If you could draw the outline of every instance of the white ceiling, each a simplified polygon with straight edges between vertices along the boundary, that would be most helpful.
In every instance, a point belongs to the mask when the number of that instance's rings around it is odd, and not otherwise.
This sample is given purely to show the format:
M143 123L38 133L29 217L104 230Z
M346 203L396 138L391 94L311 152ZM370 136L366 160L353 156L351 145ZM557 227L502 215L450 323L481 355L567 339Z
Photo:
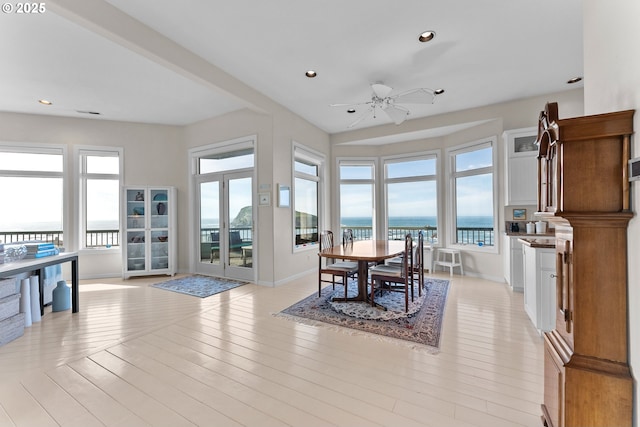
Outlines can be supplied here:
M446 89L433 105L409 106L413 119L580 87L565 84L570 77L583 75L582 27L582 0L437 0L326 0L314 2L295 0L181 0L55 0L46 2L46 13L25 15L4 12L0 17L0 111L16 112L176 125L185 125L246 107L262 110L277 102L330 134L342 132L359 116L328 104L370 101L370 83L381 82L394 88L393 94L419 87ZM361 122L354 129L391 123L386 116L381 115ZM419 43L416 38L423 30L436 30L437 36L431 43ZM308 68L316 70L319 76L311 80L303 75ZM37 103L43 97L55 103L47 108ZM100 112L98 116L77 111Z

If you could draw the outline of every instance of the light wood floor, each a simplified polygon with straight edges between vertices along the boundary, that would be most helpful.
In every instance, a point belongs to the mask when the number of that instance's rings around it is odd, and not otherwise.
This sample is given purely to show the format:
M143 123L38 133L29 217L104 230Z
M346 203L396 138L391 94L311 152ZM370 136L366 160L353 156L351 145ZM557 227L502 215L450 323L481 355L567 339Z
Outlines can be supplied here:
M540 405L543 389L542 341L523 311L523 295L510 292L507 285L459 276L453 278L446 309L440 353L435 355L405 346L303 324L272 316L318 289L314 274L304 279L274 288L250 284L203 300L147 286L167 277L84 281L80 285L80 313L49 312L20 338L0 348L0 426L266 426L540 426Z

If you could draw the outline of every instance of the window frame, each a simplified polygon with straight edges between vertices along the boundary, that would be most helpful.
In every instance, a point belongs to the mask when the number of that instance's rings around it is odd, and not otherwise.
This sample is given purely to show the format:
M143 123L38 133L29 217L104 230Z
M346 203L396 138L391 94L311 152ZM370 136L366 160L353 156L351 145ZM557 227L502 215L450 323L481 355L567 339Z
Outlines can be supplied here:
M317 183L317 231L318 237L325 224L324 212L325 206L325 180L326 156L323 154L293 140L292 145L292 154L291 159L292 177L290 197L291 197L291 223L292 227L291 234L292 251L295 253L318 249L319 241L305 243L300 245L296 244L296 179L304 179ZM296 170L296 161L302 161L313 164L317 167L317 176Z
M70 237L69 228L70 219L69 216L69 201L67 197L68 170L67 165L67 149L66 145L58 144L44 144L24 142L0 141L0 153L16 153L37 154L62 155L62 171L57 172L53 171L11 170L0 170L0 176L7 177L40 178L62 178L62 205L62 216L61 225L62 241L64 245L68 247L73 243Z
M122 245L122 222L121 213L122 191L124 180L124 149L121 147L74 146L75 172L74 170L76 189L75 193L77 196L75 210L78 220L77 224L78 232L76 239L76 246L81 251L121 251L121 245L108 247L109 246L97 246L93 247L87 246L86 238L87 234L87 199L86 195L87 187L87 179L108 179L112 180L117 177L118 181L118 219L119 241ZM86 173L87 158L92 156L99 157L117 157L119 165L119 174Z
M496 136L488 137L446 148L446 161L447 188L446 193L449 199L447 205L447 217L449 220L446 227L447 247L487 253L499 253L500 240L498 231L499 211L499 200L500 196L499 191L498 145ZM456 178L466 177L478 175L483 175L492 173L492 192L493 200L491 201L493 208L493 238L494 244L490 246L486 245L481 246L474 244L466 244L456 242L457 236L456 224L457 206L457 199ZM455 167L455 158L457 155L488 148L489 146L492 150L492 164L491 166L456 172Z
M384 202L383 209L384 235L388 237L389 228L388 184L401 183L426 182L435 182L436 200L436 235L441 237L442 221L442 204L440 187L441 153L440 149L428 151L381 157L383 181L382 179L383 187ZM387 165L395 163L402 163L417 160L435 160L435 174L392 178L388 178ZM443 243L441 238L437 243L428 243L433 246L439 246Z
M371 238L374 239L381 233L381 224L379 224L379 216L377 211L380 189L378 176L379 172L379 157L340 157L336 159L336 188L334 200L335 205L335 219L334 223L337 224L341 233L341 219L342 215L341 203L342 195L341 186L344 184L362 184L371 183L372 189L372 233ZM342 179L341 174L341 166L372 166L372 175L370 179L357 178L353 179Z

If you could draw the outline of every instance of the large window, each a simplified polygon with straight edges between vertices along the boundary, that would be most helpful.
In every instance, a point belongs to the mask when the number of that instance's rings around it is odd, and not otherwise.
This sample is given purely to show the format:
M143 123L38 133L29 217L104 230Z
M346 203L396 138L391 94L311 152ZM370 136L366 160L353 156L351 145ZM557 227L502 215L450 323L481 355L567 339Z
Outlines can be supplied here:
M453 216L452 243L465 245L492 246L496 243L494 231L495 225L495 140L490 140L455 148L449 152L450 162L451 205Z
M322 204L322 173L324 160L322 156L300 146L294 144L294 183L293 187L294 237L294 248L298 249L310 246L317 245L320 222L319 214Z
M63 244L64 205L63 184L64 149L60 147L46 146L0 144L0 198L3 202L0 211L0 241L6 243L25 240L46 240L59 245Z
M339 176L339 218L341 230L348 228L353 229L355 240L372 239L375 235L375 200L374 196L375 182L375 163L371 161L340 160L338 164Z
M407 233L413 234L417 239L417 231L422 229L425 233L425 240L433 244L438 244L438 205L437 182L437 156L429 155L389 159L384 160L385 172L385 183L387 232L390 239L402 240Z
M108 248L119 245L119 225L120 176L122 155L120 150L112 149L107 150L83 149L78 150L78 158L80 170L80 206L81 210L80 215L82 228L80 233L82 237L81 248Z

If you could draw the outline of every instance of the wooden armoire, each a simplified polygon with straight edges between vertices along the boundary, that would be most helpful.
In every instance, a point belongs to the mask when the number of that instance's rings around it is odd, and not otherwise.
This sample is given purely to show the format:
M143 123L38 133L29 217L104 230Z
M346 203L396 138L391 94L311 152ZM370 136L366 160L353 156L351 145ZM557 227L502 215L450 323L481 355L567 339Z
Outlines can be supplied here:
M628 426L632 425L633 383L628 362L627 265L627 225L633 214L629 208L628 160L630 156L630 138L633 131L633 110L559 120L557 103L549 103L541 113L538 128L538 215L556 226L556 284L557 300L555 329L544 334L544 401L542 408L544 424L551 427Z

